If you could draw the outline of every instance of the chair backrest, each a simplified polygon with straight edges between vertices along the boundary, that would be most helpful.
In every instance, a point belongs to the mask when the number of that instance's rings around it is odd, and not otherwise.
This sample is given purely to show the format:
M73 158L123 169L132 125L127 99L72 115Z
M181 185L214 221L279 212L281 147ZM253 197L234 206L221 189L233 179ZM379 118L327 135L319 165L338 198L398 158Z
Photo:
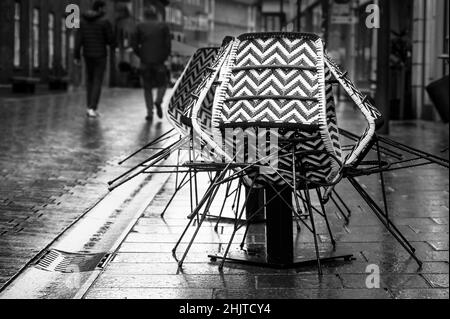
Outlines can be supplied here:
M218 52L219 48L212 47L198 49L191 58L188 63L173 89L166 115L169 121L181 134L186 135L190 133L190 125L183 121L183 117L191 106L195 97L192 93L198 88L201 83L206 72L213 62Z
M328 54L325 54L325 62L326 66L348 95L360 110L364 116L368 124L367 128L359 140L354 146L349 154L345 157L345 165L356 166L362 161L371 147L373 142L373 138L377 130L384 125L384 117L372 103L369 98L362 93L351 80L347 72L343 72L335 62L330 58Z
M211 129L213 126L213 110L218 84L218 79L222 66L228 57L233 43L234 38L230 37L225 37L222 47L218 51L214 60L206 70L202 80L194 91L192 95L195 98L191 101L192 105L183 116L190 118L192 126L194 130L193 139L193 145L194 151L204 159L212 160L214 155L209 153L208 147L211 145L207 142L214 138L211 135Z
M265 135L264 130L276 128L279 140L294 138L299 141L295 146L298 151L311 151L315 153L299 156L298 160L302 167L299 173L317 182L329 182L335 178L341 168L339 135L335 131L335 118L331 119L327 118L327 110L330 117L335 116L332 94L326 84L323 41L314 34L281 33L259 33L242 35L234 42L228 59L222 68L220 77L222 82L216 93L213 114L213 136L221 133L224 129L231 128L245 129L252 128L257 136ZM279 146L279 162L278 173L268 176L273 182L279 184L292 180L292 161L287 151ZM258 130L263 130L262 134Z

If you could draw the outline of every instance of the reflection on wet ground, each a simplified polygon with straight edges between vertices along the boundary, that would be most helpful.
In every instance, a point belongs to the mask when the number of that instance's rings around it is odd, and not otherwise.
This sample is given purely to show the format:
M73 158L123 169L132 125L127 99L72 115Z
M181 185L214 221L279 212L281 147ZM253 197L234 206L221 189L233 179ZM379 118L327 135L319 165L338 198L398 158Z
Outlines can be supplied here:
M150 124L145 121L145 109L141 90L114 89L105 91L100 108L101 117L97 119L89 119L85 116L84 93L79 93L0 100L0 277L0 287L58 235L108 192L106 182L123 170L116 164L120 158L149 141L154 136L159 136L167 127L167 123L158 123Z
M174 190L175 177L167 182L137 224L124 241L115 257L87 294L87 298L231 298L235 299L266 298L449 298L448 279L449 268L448 241L449 183L447 170L431 166L386 174L388 204L392 217L399 228L417 249L419 257L425 262L421 271L415 262L380 223L347 182L340 184L338 190L352 210L351 220L348 226L331 203L327 207L334 234L340 251L353 253L356 259L352 262L339 262L326 265L323 278L319 278L315 267L292 270L275 270L230 264L226 264L223 274L219 272L217 263L212 262L207 258L208 253L223 252L232 230L232 225L224 222L217 233L214 229L215 220L208 221L201 229L181 272L171 251L184 228L188 212L189 192L188 187L177 196L162 220L160 215ZM439 154L448 144L448 126L434 123L416 122L392 122L392 137L409 144L448 158L448 154ZM294 228L296 254L314 253L312 235L305 230L299 233ZM341 126L356 132L362 131L361 119L349 108L340 108ZM256 225L251 228L246 241L246 247L263 248L265 237L264 227ZM378 265L381 273L379 289L367 289L366 282L367 276L366 267L372 264ZM377 176L358 179L380 203L381 195ZM318 221L320 249L327 252L331 249L330 240L323 220ZM224 199L220 197L214 203L209 213L218 214ZM192 228L181 244L178 253L180 257L194 229ZM237 250L244 231L238 232L233 250ZM228 207L228 216L232 210Z
M174 176L167 182L127 237L118 252L103 274L87 294L88 298L383 298L448 298L448 234L449 190L447 170L430 166L386 174L388 204L392 215L399 228L418 250L418 254L425 262L422 270L418 271L415 263L380 224L347 183L340 184L339 190L354 213L348 226L332 204L327 207L339 248L355 254L356 261L327 265L324 278L318 279L315 267L298 270L275 270L228 265L220 275L215 264L209 262L207 252L221 250L230 233L230 225L224 224L217 235L213 228L215 222L210 222L201 232L181 273L177 271L177 265L171 254L171 250L185 224L188 211L188 189L177 196L163 221L159 215L172 194L174 187ZM83 94L34 97L23 99L3 99L0 105L0 286L13 276L65 229L107 193L107 181L123 172L124 168L118 167L118 160L168 129L168 124L163 122L150 125L144 121L145 109L140 91L119 89L105 91L100 111L102 115L98 120L86 119ZM393 138L437 155L448 146L448 125L417 121L391 123ZM350 107L340 107L341 126L357 133L363 130L363 123ZM378 264L381 271L381 288L372 290L365 289L367 264ZM311 235L304 232L296 235L296 252L301 253L313 250ZM248 237L247 245L259 247L264 241L264 228L253 227ZM381 200L377 177L359 179L375 198ZM319 235L322 250L331 248L324 224L319 222ZM222 203L218 200L213 209L217 209Z

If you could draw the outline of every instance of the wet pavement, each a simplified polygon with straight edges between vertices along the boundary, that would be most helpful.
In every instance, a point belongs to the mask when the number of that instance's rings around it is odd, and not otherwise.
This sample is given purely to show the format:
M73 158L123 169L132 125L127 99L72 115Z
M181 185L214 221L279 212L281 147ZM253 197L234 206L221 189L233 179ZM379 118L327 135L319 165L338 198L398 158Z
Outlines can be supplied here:
M108 235L117 238L117 244L104 269L98 270L87 286L79 287L78 297L91 298L370 298L448 298L449 257L448 253L449 189L448 171L434 166L426 166L387 174L388 204L395 223L416 248L424 263L422 270L395 241L346 182L340 184L338 189L353 212L348 226L331 203L327 206L338 249L355 254L356 261L326 265L323 278L319 278L315 267L292 270L275 270L227 264L222 274L207 256L208 252L222 252L231 232L231 224L223 222L217 234L214 230L215 221L211 220L203 227L182 270L178 270L171 251L186 223L189 210L189 192L186 188L176 197L163 219L159 216L174 191L174 175L165 184L151 180L148 185L156 195L149 206L139 213L133 227ZM60 248L79 250L69 234L83 234L82 225L97 220L100 226L106 221L101 219L102 212L95 213L91 209L108 194L106 182L123 172L126 167L118 167L117 162L126 155L167 130L168 124L164 122L150 126L144 121L145 109L140 90L115 89L106 91L100 109L102 116L99 120L85 119L82 93L0 100L0 224L0 287L20 271L38 254L61 237ZM418 121L392 123L392 138L448 159L448 153L439 154L448 144L448 125ZM341 126L357 133L362 129L361 120L349 107L340 107ZM307 231L298 234L294 229L296 254L313 253L313 239ZM380 289L366 289L366 267L372 264L378 265L381 272ZM251 228L246 244L253 247L263 246L264 230L260 225ZM359 179L377 200L381 200L377 176ZM318 221L320 248L324 251L330 250L330 241L323 221ZM223 200L219 199L213 204L212 213L219 211ZM186 236L177 253L180 257L190 236ZM74 297L61 282L54 284L65 289L67 294L59 297ZM204 188L206 184L204 175L199 185ZM80 277L91 277L89 273L81 273ZM63 276L55 276L55 280L66 280ZM60 236L68 228L69 236ZM230 202L225 211L230 216ZM234 242L243 237L241 231ZM33 271L28 276L37 276Z
M222 253L231 233L231 224L222 222L218 232L214 231L215 220L208 220L201 230L181 271L172 254L172 250L187 221L189 197L189 190L185 189L176 197L163 219L160 215L174 190L175 177L171 177L125 239L106 268L86 293L84 298L174 298L187 299L232 298L236 299L257 298L271 299L308 298L374 298L378 299L405 298L449 298L449 214L449 187L448 170L434 166L428 166L389 173L385 177L388 188L387 201L393 221L417 249L417 253L424 263L421 270L417 265L382 225L347 182L341 183L338 189L353 212L348 226L331 203L327 207L338 250L353 253L356 260L349 262L338 262L326 265L323 278L318 277L316 266L294 270L276 270L232 264L226 264L222 274L218 269L218 264L209 260L208 253ZM439 153L448 145L448 125L413 121L392 123L392 137L407 144L447 158L448 154ZM313 253L313 239L307 231L299 233L294 229L296 254ZM361 129L360 120L349 108L341 109L339 117L345 119L340 125L357 132ZM264 227L253 226L246 241L247 248L264 246ZM368 265L377 265L380 270L380 289L368 289L366 283ZM366 177L358 179L381 204L381 195L377 177ZM323 221L318 221L318 228L321 251L329 251L332 247ZM192 226L177 252L180 258L193 230ZM218 197L211 210L211 214L218 213L224 198ZM237 250L243 233L239 231L232 250ZM228 205L227 214L231 211Z
M148 125L145 120L145 109L141 90L112 89L104 92L100 107L101 119L86 119L83 92L75 93L13 98L0 98L0 282L0 287L17 274L35 257L109 193L106 182L123 172L125 168L117 165L118 161L130 152L143 145L154 136L158 136L167 129L167 124L163 122Z

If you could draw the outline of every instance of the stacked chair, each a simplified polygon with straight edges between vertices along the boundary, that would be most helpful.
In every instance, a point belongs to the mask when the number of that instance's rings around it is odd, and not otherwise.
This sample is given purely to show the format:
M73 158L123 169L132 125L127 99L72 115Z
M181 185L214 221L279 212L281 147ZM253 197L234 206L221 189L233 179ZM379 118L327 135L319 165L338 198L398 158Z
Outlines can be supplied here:
M153 169L171 154L178 153L176 164L162 173L186 174L176 186L176 192L189 180L191 184L191 210L188 214L188 223L173 251L175 256L180 243L191 226L196 228L179 262L181 267L204 222L209 216L210 209L222 187L226 189L226 201L235 192L233 230L223 255L210 257L222 260L218 268L223 269L225 261L237 261L227 257L238 230L246 227L241 249L248 231L258 214L282 193L288 192L292 197L283 200L298 222L311 232L314 240L315 260L320 275L323 262L342 258L347 259L352 255L344 255L323 259L320 252L315 218L319 216L324 219L334 250L336 245L326 211L326 206L329 201L336 205L346 220L350 218L351 210L334 188L343 181L347 180L388 230L417 263L421 265L413 247L390 219L387 208L384 180L384 172L424 165L435 164L448 168L448 161L385 138L377 136L376 132L383 124L383 117L367 97L362 94L351 81L348 74L340 69L327 54L322 40L315 34L277 32L244 34L236 38L226 38L220 50L212 49L210 53L200 50L196 55L209 55L208 63L198 63L195 55L178 82L168 108L168 118L181 137L111 183L113 189L141 173L156 173ZM338 128L332 85L340 85L360 111L367 123L367 128L361 136ZM248 190L265 189L275 196L266 199L259 209L243 218L250 197L249 192L241 203L241 189L244 185ZM380 207L358 181L359 176L380 175L384 206ZM200 199L192 182L197 174L203 172L210 175L208 187ZM315 192L319 202L319 208L314 207L311 200L311 192ZM188 151L188 160L180 160L179 151ZM293 262L282 266L297 267L302 264ZM343 140L351 141L352 145L343 147ZM140 151L155 145L154 141ZM231 191L235 181L239 187ZM156 143L168 137L163 135Z
M191 135L191 126L189 118L192 106L196 97L194 92L200 88L203 79L206 73L211 72L211 67L219 52L219 48L215 47L207 47L197 50L188 62L185 68L173 89L166 111L166 117L173 127L173 128L147 144L120 162L119 165L139 156L146 152L153 152L154 154L147 156L144 154L145 159L122 174L113 180L109 182L111 191L117 188L141 174L148 174L152 169L160 168L159 173L167 172L172 173L174 168L176 170L175 191L161 214L162 218L178 192L187 185L190 185L191 195L191 206L198 195L196 173L191 170L180 170L180 163L186 156L189 160L193 159ZM176 154L176 165L159 165L172 154ZM207 98L204 102L205 109L210 109L212 100ZM160 146L164 141L166 145ZM206 115L210 112L205 112Z

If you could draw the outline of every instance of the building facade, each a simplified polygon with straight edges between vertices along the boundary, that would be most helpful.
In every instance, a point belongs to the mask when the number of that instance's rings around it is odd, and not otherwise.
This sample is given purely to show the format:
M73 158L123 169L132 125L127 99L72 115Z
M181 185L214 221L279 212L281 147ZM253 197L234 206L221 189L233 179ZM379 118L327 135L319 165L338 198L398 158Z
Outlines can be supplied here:
M444 77L449 75L449 66L448 62L449 52L449 0L414 0L413 3L412 44L412 75L412 104L414 117L431 120L439 120L438 115L425 89L429 84Z
M206 45L208 41L208 0L172 0L165 9L165 21L169 24L171 31L173 41L188 44L196 48L201 47Z
M136 23L143 20L143 11L150 5L156 7L160 15L170 26L173 43L173 56L182 65L185 58L192 54L196 48L220 44L225 36L236 36L240 34L259 30L260 1L253 0L107 0L107 18L112 23L116 36L117 48L110 52L105 84L111 86L128 86L136 84L136 71L132 80L129 73L139 67L139 61L130 48L131 37ZM53 77L66 77L72 87L80 87L84 82L84 75L81 68L73 64L73 54L76 29L66 28L66 7L71 4L78 5L82 13L89 9L94 0L1 0L0 5L0 51L2 58L0 62L0 85L9 87L14 77L26 77L34 79L45 85Z
M75 30L66 27L66 6L70 4L78 4L83 11L89 6L89 1L77 0L1 0L0 5L0 56L0 85L9 85L14 77L29 77L38 79L44 82L53 76L62 76L70 74L72 69Z
M223 39L227 36L237 36L244 33L253 32L260 30L260 11L261 7L260 1L248 0L208 0L207 3L208 18L209 40L209 45L220 45Z
M449 46L448 42L449 18L449 0L404 0L386 1L383 6L376 0L269 0L267 5L263 8L263 15L268 15L267 11L275 13L282 11L286 23L279 28L283 30L295 30L318 33L326 40L328 51L352 76L354 81L368 94L374 96L377 91L377 70L380 54L389 56L386 68L389 72L389 101L388 106L391 119L410 119L441 120L426 90L428 85L448 75L448 64ZM373 5L381 10L378 14L388 16L389 31L367 25L367 20L372 11ZM388 32L389 44L382 48L378 43L381 32Z

